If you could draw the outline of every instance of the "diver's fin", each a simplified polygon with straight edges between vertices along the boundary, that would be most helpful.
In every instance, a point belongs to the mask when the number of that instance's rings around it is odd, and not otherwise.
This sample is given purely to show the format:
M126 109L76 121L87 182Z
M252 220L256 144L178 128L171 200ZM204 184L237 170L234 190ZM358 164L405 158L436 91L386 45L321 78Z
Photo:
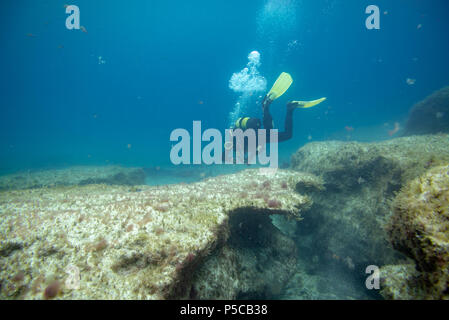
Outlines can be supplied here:
M284 94L291 85L293 81L291 76L288 73L282 72L280 76L278 77L270 91L268 93L266 97L268 99L272 101L278 98Z
M311 101L292 101L288 104L292 105L292 107L297 108L310 108L315 106L326 100L326 98L324 97L319 99Z

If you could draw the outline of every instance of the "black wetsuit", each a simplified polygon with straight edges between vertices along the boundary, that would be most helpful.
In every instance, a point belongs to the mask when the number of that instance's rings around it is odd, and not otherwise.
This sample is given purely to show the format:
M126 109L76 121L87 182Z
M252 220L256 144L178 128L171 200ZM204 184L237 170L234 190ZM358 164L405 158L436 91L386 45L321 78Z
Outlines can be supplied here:
M293 112L295 108L290 107L287 105L286 117L285 118L284 129L283 133L278 131L278 142L282 142L291 139L292 135L293 127ZM270 113L269 108L272 101L265 103L264 101L263 108L263 127L266 131L266 144L270 143L270 130L273 129L273 119ZM258 147L258 129L254 128L247 128L255 130L256 138L256 144ZM244 150L245 156L248 152L248 144L244 141ZM233 142L233 151L236 152L236 140L234 137ZM223 151L223 159L226 157ZM256 150L256 154L258 153Z
M278 132L278 142L282 142L291 139L292 135L293 127L293 112L294 108L287 107L287 111L285 119L284 128L284 132ZM263 119L263 128L267 130L266 133L266 140L268 144L270 141L270 130L273 129L273 119L271 115L269 110L270 104L266 104L263 109L264 110Z

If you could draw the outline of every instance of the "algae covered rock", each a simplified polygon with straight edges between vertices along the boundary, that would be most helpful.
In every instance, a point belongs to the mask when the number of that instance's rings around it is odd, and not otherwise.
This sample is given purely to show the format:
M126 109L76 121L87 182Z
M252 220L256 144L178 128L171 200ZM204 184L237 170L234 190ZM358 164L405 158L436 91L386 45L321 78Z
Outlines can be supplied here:
M383 266L380 270L380 278L381 282L380 287L380 292L385 299L394 300L416 300L425 299L425 293L424 295L422 280L419 273L416 269L414 263L405 263L403 264Z
M366 267L371 264L381 266L387 264L395 264L400 257L388 241L383 225L391 210L389 202L406 182L422 174L431 167L449 161L449 136L445 135L435 135L404 137L376 143L366 143L331 141L310 143L299 149L291 158L292 169L317 175L324 181L325 190L310 193L315 204L304 216L302 223L298 224L297 241L300 252L320 253L320 265L334 263L342 264L350 259L354 268L359 274L363 274Z
M298 254L296 246L292 239L282 234L271 222L268 211L262 211L255 214L249 214L244 210L238 210L229 217L229 241L206 260L204 264L197 272L192 285L191 298L200 299L268 299L278 296L284 287L295 272Z
M415 135L437 133L442 132L449 133L449 86L436 91L432 94L412 107L405 128L403 135L407 136L410 135Z
M285 170L268 173L255 169L209 179L193 184L182 184L158 187L142 186L131 188L125 186L91 185L0 191L0 253L0 298L43 299L49 291L55 299L143 299L229 297L244 295L262 296L266 292L277 292L289 276L296 254L296 246L267 222L271 214L281 214L297 220L312 206L312 198L297 192L296 187L305 178L310 184L311 175ZM213 279L225 278L236 285L209 290L215 280L208 281L201 269L222 274ZM262 280L264 273L260 271L265 265L278 272L279 281L265 291L269 279ZM235 258L233 268L207 269L227 253ZM256 279L259 283L252 289L250 279ZM195 281L199 284L210 284L208 288L195 285ZM249 262L256 256L256 264ZM258 245L263 245L263 249L257 251Z
M431 135L403 137L380 142L367 143L332 141L310 143L299 149L291 158L291 167L295 170L312 173L323 177L326 187L342 191L356 189L365 183L383 185L395 190L401 187L405 182L422 174L429 168L449 161L449 134Z
M141 185L145 183L146 172L141 168L128 168L117 166L75 166L62 169L53 169L21 172L0 176L0 190L10 190L49 187L78 185L97 184L122 185Z
M393 202L394 211L386 227L391 242L394 248L402 252L415 261L417 270L419 273L416 282L420 287L426 299L449 299L449 218L449 165L432 168L420 177L407 184L396 197Z

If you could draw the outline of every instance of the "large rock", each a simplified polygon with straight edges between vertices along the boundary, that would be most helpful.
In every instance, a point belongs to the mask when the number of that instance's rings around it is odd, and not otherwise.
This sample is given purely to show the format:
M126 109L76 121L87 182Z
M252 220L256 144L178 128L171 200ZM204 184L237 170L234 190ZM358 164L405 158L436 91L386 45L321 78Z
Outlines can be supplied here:
M280 170L275 173L256 170L247 170L237 174L223 176L188 185L183 184L160 187L141 186L136 188L121 186L93 185L5 191L0 192L0 298L40 299L45 298L78 299L150 299L270 297L280 291L293 272L297 255L295 243L272 226L269 215L280 214L299 221L302 213L312 206L311 198L296 191L298 185L320 183L313 175ZM79 288L75 283L79 279Z
M417 271L413 262L406 262L406 263L395 265L389 265L383 266L380 270L380 280L381 278L380 292L385 299L394 300L421 300L426 298L425 294L423 290L424 286L421 282L421 277L419 272Z
M436 91L432 94L412 107L403 134L404 136L413 135L428 134L444 132L449 132L449 86Z
M406 281L391 281L390 278L395 279L400 278L394 273L389 273L384 268L384 295L389 297L391 292L395 293L392 297L398 299L449 299L449 169L449 164L431 169L422 176L412 181L403 188L393 201L394 212L386 227L390 240L395 248L414 260L416 264L416 270L410 269L404 271Z
M291 161L293 169L319 175L324 181L325 191L317 191L311 194L315 205L304 216L304 220L297 226L297 242L302 260L307 253L312 261L314 257L316 261L315 267L333 264L347 265L348 271L364 276L364 270L369 265L396 264L401 255L394 250L388 241L383 225L391 211L389 202L405 183L425 172L428 168L449 161L449 142L448 135L421 136L405 137L377 143L364 143L331 141L311 143L304 146L293 155Z

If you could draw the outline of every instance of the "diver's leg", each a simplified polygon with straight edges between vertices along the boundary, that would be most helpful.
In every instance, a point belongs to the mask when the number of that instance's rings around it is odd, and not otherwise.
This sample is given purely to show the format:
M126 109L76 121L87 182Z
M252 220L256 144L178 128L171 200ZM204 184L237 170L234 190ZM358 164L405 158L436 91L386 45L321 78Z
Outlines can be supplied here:
M295 108L289 103L288 102L287 107L285 122L284 127L284 132L279 132L278 135L278 142L286 141L287 140L291 139L292 135L293 127L293 112Z
M288 102L287 106L287 110L284 127L284 132L278 132L278 142L285 141L291 139L292 135L293 127L293 112L295 108L294 104ZM264 113L263 117L263 121L264 129L266 129L266 142L269 143L270 141L270 130L273 129L273 119L269 111L270 104L266 104L263 108Z

